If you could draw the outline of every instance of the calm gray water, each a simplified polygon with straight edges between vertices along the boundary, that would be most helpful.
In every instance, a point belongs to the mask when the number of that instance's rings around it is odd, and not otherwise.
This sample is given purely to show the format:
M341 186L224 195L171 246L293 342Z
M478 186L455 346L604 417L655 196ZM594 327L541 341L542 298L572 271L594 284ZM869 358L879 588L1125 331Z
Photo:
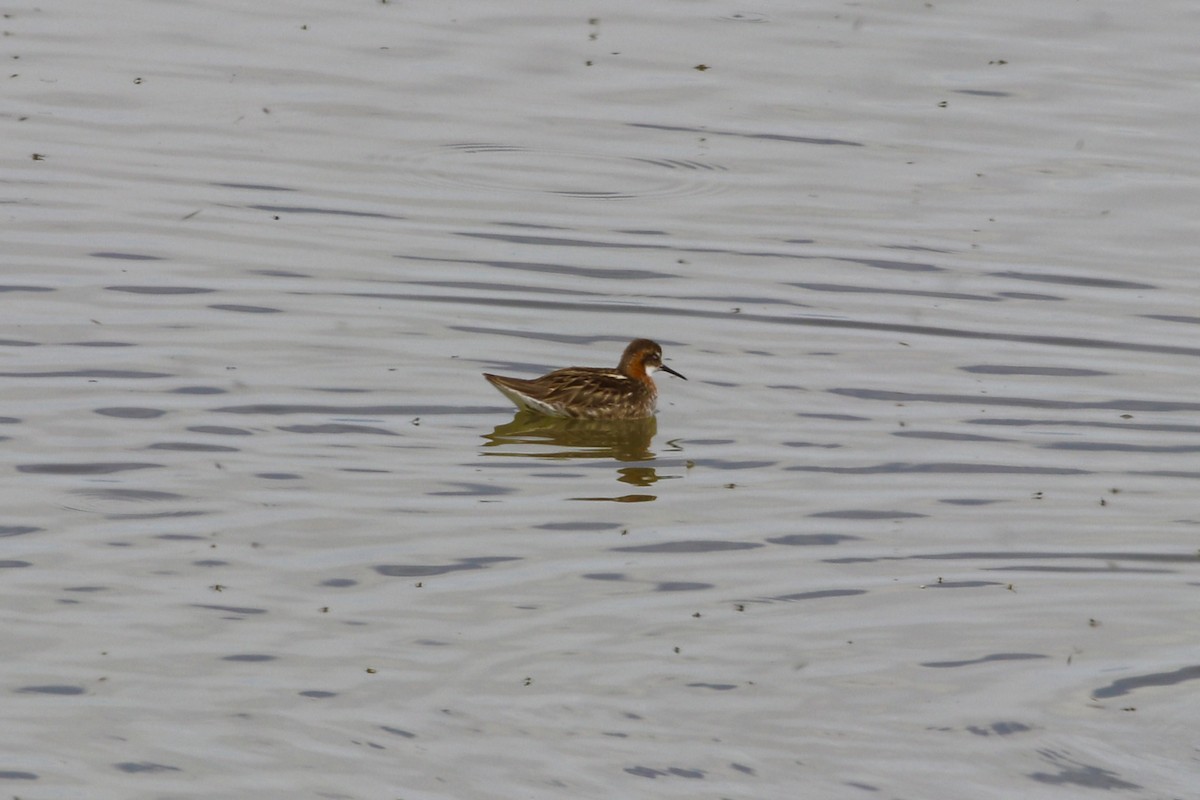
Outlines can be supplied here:
M1200 11L1190 2L710 3L246 3L121 1L13 7L5 16L0 361L7 480L3 481L0 790L30 798L829 798L1195 798L1200 780L1200 426L1196 193ZM478 373L532 375L570 364L610 366L632 336L656 338L687 383L662 375L659 417L643 425L525 424Z

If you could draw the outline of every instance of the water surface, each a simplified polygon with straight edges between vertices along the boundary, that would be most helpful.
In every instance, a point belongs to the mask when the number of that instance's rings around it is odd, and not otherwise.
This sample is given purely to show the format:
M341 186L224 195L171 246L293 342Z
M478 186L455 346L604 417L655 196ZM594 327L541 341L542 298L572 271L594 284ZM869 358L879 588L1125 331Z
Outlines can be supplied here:
M772 4L751 8L672 2L585 9L528 4L245 4L202 2L13 9L3 22L9 63L1 294L5 520L0 521L6 715L0 782L22 797L222 797L593 798L862 797L1192 797L1196 784L1199 417L1195 242L1195 9L1167 0L1150 13L1125 4ZM560 365L612 365L633 336L654 337L688 383L662 376L659 417L642 425L592 426L519 419L479 372L532 376Z

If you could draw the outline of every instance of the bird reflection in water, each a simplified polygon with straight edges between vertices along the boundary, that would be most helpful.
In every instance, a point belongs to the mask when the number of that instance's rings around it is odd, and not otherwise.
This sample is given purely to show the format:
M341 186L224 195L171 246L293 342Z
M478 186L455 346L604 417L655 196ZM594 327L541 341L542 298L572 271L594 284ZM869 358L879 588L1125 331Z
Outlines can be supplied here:
M484 436L488 441L485 447L506 447L506 452L488 454L556 459L589 458L611 458L621 461L644 461L654 458L654 453L650 449L651 441L656 432L656 419L652 417L634 420L593 420L550 417L522 410L509 422L496 427L492 433Z
M522 410L510 421L497 427L489 434L484 435L484 448L495 448L484 455L562 460L583 459L612 459L623 463L652 461L657 455L649 448L658 426L655 417L632 420L593 420L550 417ZM617 481L639 487L649 487L661 479L653 467L643 465L620 467ZM656 499L654 495L637 494L620 497L582 497L573 499L629 502L644 502Z

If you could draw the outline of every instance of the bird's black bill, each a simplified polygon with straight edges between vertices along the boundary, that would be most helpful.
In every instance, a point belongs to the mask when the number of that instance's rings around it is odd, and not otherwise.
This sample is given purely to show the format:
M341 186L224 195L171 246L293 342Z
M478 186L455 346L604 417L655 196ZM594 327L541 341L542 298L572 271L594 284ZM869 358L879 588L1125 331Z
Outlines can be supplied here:
M687 378L680 373L663 364L659 368L660 370L676 376L682 379L687 380Z

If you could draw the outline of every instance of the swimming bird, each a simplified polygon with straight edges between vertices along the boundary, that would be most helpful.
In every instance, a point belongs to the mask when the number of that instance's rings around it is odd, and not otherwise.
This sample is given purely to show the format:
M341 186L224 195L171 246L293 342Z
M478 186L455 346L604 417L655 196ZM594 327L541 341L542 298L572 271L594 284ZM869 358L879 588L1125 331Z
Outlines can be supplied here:
M519 408L554 417L593 419L646 419L654 414L658 392L650 374L660 370L686 380L683 375L662 363L661 345L647 339L635 339L626 348L616 368L569 367L551 372L541 377L529 380L484 373L486 379Z

